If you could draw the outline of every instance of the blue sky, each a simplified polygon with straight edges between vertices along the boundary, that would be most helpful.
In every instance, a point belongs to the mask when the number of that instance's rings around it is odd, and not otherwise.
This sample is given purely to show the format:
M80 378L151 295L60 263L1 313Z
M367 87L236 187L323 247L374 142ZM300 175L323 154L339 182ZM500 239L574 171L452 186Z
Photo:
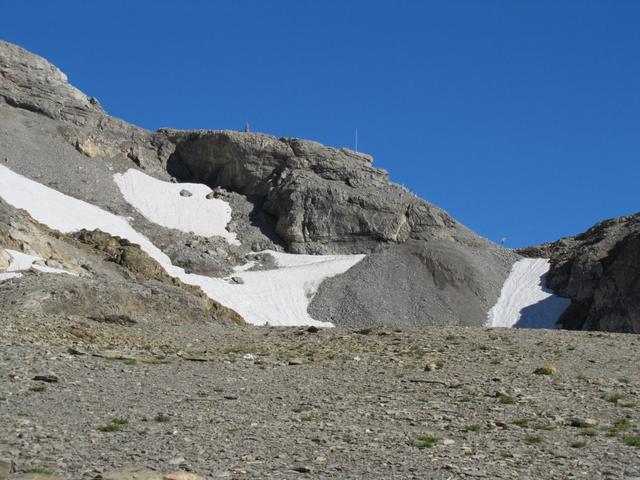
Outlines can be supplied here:
M95 2L67 0L62 2L1 0L0 37L46 57L68 74L72 83L100 100L108 113L152 130L160 127L241 129L248 121L254 130L276 135L309 138L331 146L353 146L355 128L359 131L359 149L375 156L375 164L389 171L392 179L443 208L471 228L495 241L506 235L508 246L524 246L578 233L599 220L640 211L640 2L635 0L508 0L500 1L316 0L174 1L151 0Z

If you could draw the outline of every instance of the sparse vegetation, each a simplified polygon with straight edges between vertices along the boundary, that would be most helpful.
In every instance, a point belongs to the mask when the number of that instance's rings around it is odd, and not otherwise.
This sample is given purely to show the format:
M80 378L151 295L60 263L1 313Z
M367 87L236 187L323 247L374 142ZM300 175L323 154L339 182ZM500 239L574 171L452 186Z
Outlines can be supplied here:
M628 436L624 437L624 443L627 445L635 447L640 448L640 435L636 435L632 436Z
M529 444L537 444L542 442L543 441L543 437L538 435L528 435L524 437L524 441Z
M523 418L519 419L516 419L511 422L512 424L520 427L524 427L528 426L528 420Z
M554 375L557 373L557 369L554 365L546 364L534 370L534 374L541 375L548 375L546 376Z
M557 428L556 425L547 423L539 423L533 425L533 429L538 430L548 431L553 430Z
M121 427L117 424L110 423L101 427L100 426L99 431L107 433L119 431Z
M419 436L415 443L416 446L421 449L433 447L439 440L437 437L428 435Z
M481 425L479 424L472 424L465 427L465 431L477 433L481 431Z
M612 393L605 396L605 400L611 403L618 403L619 401L627 399L627 395L622 393Z
M29 390L33 392L45 392L47 389L45 385L38 385L31 387Z
M630 429L631 425L628 419L624 418L619 418L608 428L606 432L606 436L613 437L622 432L626 431Z
M597 435L597 431L594 429L590 428L586 428L582 430L581 435L592 437L598 436Z
M515 402L515 400L510 396L506 394L501 394L499 397L499 402L503 404L514 404Z
M570 444L571 449L572 448L582 448L586 446L587 444L587 442L583 441L576 441Z
M120 430L122 426L127 424L128 422L126 419L122 418L113 418L110 423L103 426L99 428L99 431L104 432L116 432Z
M46 468L41 466L36 466L38 467L33 467L26 470L26 473L31 474L48 474L49 472Z
M159 414L154 417L154 419L155 421L161 423L165 423L170 421L170 417L167 415L163 414Z

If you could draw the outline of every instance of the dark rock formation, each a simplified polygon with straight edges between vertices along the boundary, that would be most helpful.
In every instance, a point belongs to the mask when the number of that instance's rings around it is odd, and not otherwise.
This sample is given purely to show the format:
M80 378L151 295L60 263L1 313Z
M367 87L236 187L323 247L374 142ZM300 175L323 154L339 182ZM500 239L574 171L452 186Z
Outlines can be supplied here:
M547 284L559 295L570 298L573 302L560 319L560 323L566 328L640 333L640 213L608 220L594 226L587 231L575 237L564 238L556 242L521 250L521 255L547 257L551 258L551 267L547 277Z
M278 138L262 134L219 131L186 132L161 130L176 146L168 164L168 171L182 181L197 181L239 192L258 201L261 207L274 218L275 230L290 251L298 253L368 252L376 250L385 244L403 242L412 236L452 236L457 223L442 210L419 199L398 185L389 182L387 173L371 165L371 157L345 149L328 148L317 143L298 139Z

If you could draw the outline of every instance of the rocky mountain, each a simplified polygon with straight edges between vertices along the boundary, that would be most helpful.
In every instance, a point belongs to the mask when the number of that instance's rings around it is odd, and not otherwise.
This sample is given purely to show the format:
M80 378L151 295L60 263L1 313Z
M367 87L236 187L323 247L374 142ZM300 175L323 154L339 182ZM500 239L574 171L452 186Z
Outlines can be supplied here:
M10 43L0 42L0 199L4 214L0 219L6 279L1 288L7 298L18 293L37 297L54 284L64 293L66 314L89 318L95 303L86 292L90 287L104 292L101 314L151 318L166 300L155 291L172 286L177 302L191 305L189 319L280 325L452 325L553 326L567 305L556 300L558 294L572 299L572 306L564 313L562 323L574 327L582 313L589 309L588 327L637 331L637 323L625 309L614 322L614 304L637 311L637 305L614 303L627 293L611 293L615 280L591 289L576 272L589 270L590 260L581 260L584 242L576 238L564 249L548 246L520 253L529 258L534 253L553 259L546 284L549 263L536 261L496 245L463 226L445 212L390 181L387 172L375 167L371 156L344 148L330 148L312 141L233 131L179 131L165 128L153 133L109 116L95 100L70 85L65 75L45 60ZM17 272L17 261L10 251L29 254L71 275L34 274L36 262ZM53 312L55 301L45 295L37 305L40 312ZM625 275L624 288L631 288L634 280L615 265L607 276ZM621 251L619 263L633 261L631 245ZM60 240L40 249L43 232ZM16 225L39 225L22 231L22 240L15 241ZM122 282L129 282L129 294L114 293ZM602 321L604 297L613 299Z
M557 326L639 332L640 215L607 221L576 237L515 252L483 239L441 210L394 183L365 154L298 139L232 131L148 131L108 116L97 101L71 86L64 75L45 60L9 43L0 42L0 443L0 480L201 480L219 478L449 479L453 478L592 479L640 478L640 411L637 407L640 379L637 336L610 333L556 330Z
M564 328L640 333L640 212L633 215L607 220L596 225L578 236L565 238L553 243L521 250L520 254L551 258L551 267L547 275L547 285L560 295L572 299L571 304L559 319Z

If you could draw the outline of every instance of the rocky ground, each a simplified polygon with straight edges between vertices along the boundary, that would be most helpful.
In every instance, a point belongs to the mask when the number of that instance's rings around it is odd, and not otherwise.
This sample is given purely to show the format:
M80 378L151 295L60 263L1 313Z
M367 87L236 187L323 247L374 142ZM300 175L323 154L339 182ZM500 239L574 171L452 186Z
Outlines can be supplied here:
M159 479L168 472L189 472L200 477L170 476L164 478L424 478L443 479L466 478L596 478L619 479L640 478L639 336L585 332L430 327L399 329L372 328L320 330L225 326L211 324L101 322L61 317L5 317L0 320L0 410L0 478ZM15 473L3 476L1 465Z

